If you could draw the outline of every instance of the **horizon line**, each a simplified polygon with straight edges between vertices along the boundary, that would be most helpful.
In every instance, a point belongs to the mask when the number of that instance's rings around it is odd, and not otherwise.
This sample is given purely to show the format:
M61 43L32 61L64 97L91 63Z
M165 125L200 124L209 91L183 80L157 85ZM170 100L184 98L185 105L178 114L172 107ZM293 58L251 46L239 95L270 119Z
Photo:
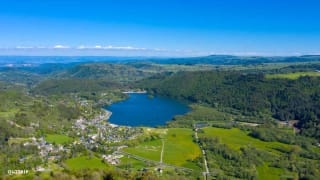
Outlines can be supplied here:
M192 58L201 57L220 56L225 56L244 57L295 57L314 56L320 56L320 52L319 54L316 53L312 54L308 54L290 55L252 55L248 54L240 55L229 53L231 54L218 54L198 55L183 55L179 56L173 55L174 56L167 55L167 56L147 55L134 55L130 56L120 55L66 55L32 55L24 54L26 55L14 54L0 54L0 57L108 57L113 58L111 57L124 58L179 58L188 57Z

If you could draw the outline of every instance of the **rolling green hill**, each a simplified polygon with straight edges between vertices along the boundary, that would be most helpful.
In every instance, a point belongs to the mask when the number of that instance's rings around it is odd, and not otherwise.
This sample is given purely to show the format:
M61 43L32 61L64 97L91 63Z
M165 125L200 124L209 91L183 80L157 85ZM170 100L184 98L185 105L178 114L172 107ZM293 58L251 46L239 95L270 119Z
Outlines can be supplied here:
M50 95L51 94L58 94L75 93L94 92L105 91L109 89L117 89L122 87L123 86L119 84L114 82L104 80L78 79L51 79L42 82L32 89L32 92L36 94Z
M256 116L258 121L261 116L269 116L283 121L292 120L299 120L298 127L302 129L301 133L305 135L320 138L320 130L319 126L320 122L320 78L307 76L294 80L279 78L275 79L265 78L264 74L246 74L238 72L226 71L209 71L205 72L185 72L174 75L162 76L153 77L140 82L137 87L148 89L149 92L184 100L194 103L203 103L213 107L224 108L231 108L240 111L245 116Z

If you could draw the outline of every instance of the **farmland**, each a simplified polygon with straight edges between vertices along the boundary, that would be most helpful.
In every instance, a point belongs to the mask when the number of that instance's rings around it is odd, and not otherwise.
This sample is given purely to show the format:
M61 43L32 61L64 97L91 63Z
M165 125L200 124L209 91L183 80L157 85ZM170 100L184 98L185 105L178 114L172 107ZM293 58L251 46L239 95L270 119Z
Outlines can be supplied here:
M239 152L241 147L250 146L251 146L271 152L273 152L278 153L275 149L279 148L284 149L289 149L290 147L291 146L282 143L276 142L265 142L254 138L249 136L246 132L236 128L230 129L217 128L211 127L207 127L209 128L203 128L204 132L203 134L199 134L200 137L206 136L213 137L218 137L220 141L227 145L230 148Z
M86 169L86 168L91 169L104 169L108 167L106 164L102 163L101 159L99 159L95 157L81 156L82 157L78 157L66 160L66 164L71 170L75 170Z
M65 135L55 134L47 134L46 137L46 141L50 143L60 144L64 144L67 143L72 142L73 139Z
M193 169L200 169L196 164L190 161L197 159L201 154L200 148L197 144L193 142L192 136L193 132L191 129L181 128L170 128L165 135L163 135L164 148L163 157L163 162L167 164L171 164L173 165L185 167ZM160 161L162 145L161 139L157 139L155 140L149 141L142 143L138 146L132 147L125 149L126 152L151 160Z
M164 158L163 160L165 163L196 169L200 167L195 166L195 164L189 161L199 158L201 154L200 149L197 144L193 142L192 136L193 132L191 129L177 128L172 128L174 129L169 129L165 140L164 151Z
M227 129L210 127L206 128L203 128L201 133L198 134L206 150L206 153L209 158L209 167L210 171L215 171L217 176L232 175L240 176L255 177L259 177L259 179L280 179L280 177L286 177L291 178L296 176L296 174L270 165L270 161L274 161L274 158L280 158L283 156L283 152L287 151L291 151L295 146L285 144L277 142L267 142L256 139L248 135L246 131L243 131L237 128ZM242 166L248 166L248 169L245 171L241 170L244 174L231 170L225 169L225 166L231 163L242 163ZM251 162L251 160L246 160L247 158L257 159ZM251 170L250 169L254 163L256 167ZM214 142L207 140L211 138L215 139ZM222 174L220 170L224 171ZM223 158L222 160L221 154Z
M139 146L132 147L125 149L126 152L139 156L144 157L144 158L156 161L160 161L160 157L161 149L162 144L160 139L156 139L158 140L155 140L144 142L138 145Z

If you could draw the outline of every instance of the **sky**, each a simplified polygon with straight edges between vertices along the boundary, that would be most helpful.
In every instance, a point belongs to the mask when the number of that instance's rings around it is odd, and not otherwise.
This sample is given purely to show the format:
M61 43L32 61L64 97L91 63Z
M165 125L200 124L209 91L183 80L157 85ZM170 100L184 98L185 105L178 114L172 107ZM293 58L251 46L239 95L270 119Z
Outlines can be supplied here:
M314 0L89 0L0 0L0 55L99 55L122 56L197 56L213 54L254 55L270 56L316 54L320 54L320 0Z

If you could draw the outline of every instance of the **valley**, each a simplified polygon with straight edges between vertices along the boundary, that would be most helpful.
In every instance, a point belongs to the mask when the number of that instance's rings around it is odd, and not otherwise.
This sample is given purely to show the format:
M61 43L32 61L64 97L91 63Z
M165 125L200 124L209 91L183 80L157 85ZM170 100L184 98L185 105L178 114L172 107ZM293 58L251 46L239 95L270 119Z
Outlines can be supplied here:
M216 63L216 58L208 63L210 57L196 59L192 65L189 59L157 60L131 62L82 62L66 65L56 64L36 65L29 67L8 67L0 69L0 124L0 176L6 179L20 179L47 178L60 179L65 177L76 178L100 176L124 179L142 178L165 179L284 179L313 179L320 175L319 108L319 79L317 70L320 65L317 58L304 62L272 62L243 64L242 61L252 62L252 58L237 57L242 60L224 64Z

